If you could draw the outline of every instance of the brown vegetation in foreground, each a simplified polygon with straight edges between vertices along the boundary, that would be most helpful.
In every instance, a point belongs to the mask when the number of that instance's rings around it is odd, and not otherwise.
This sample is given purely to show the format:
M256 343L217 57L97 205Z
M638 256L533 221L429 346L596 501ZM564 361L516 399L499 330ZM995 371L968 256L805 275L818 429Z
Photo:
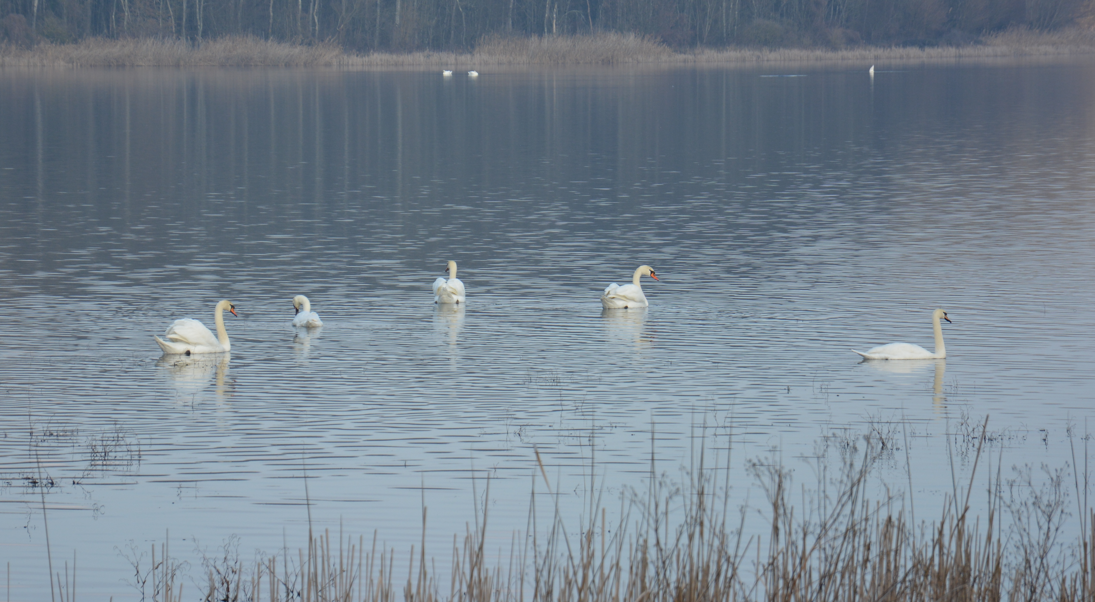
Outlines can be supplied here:
M818 488L811 493L791 487L790 475L777 464L758 460L748 465L766 498L766 510L734 506L727 472L704 468L702 451L688 483L674 484L651 473L647 491L627 494L617 519L610 525L598 495L590 493L589 515L578 524L567 524L556 508L554 519L544 526L535 524L535 490L529 533L513 533L508 558L498 556L487 540L489 514L484 510L452 550L451 579L445 594L424 548L398 554L352 538L311 535L305 549L263 558L252 565L240 561L236 542L202 563L205 578L195 581L203 600L408 601L506 602L523 600L612 602L819 601L938 601L957 602L1040 601L1077 602L1095 599L1095 514L1087 503L1088 478L1044 468L1041 480L1024 467L1012 479L989 478L986 522L969 515L972 487L955 484L935 522L916 524L913 501L895 498L874 502L866 495L868 476L877 461L892 461L900 440L877 430L867 437L833 437L822 454L838 453L837 467L820 468ZM158 555L130 557L143 600L183 600L182 567L163 543ZM951 435L976 474L988 433L985 425L967 426L964 434ZM1070 507L1079 510L1079 532L1062 537ZM764 523L767 537L743 537L747 520ZM587 491L599 491L591 476ZM548 479L541 463L538 476ZM1068 500L1073 484L1076 500Z
M984 44L967 46L905 47L858 47L839 50L788 48L766 49L746 48L704 49L680 53L652 39L631 34L606 33L589 36L493 37L482 40L473 53L437 52L350 54L331 44L302 45L271 41L249 36L231 36L194 45L175 39L129 39L113 40L94 38L71 44L40 44L30 48L0 45L0 67L122 67L145 66L187 67L335 67L355 69L386 68L414 69L495 66L633 65L640 64L688 65L854 62L867 63L932 62L956 60L1084 55L1095 54L1095 31L1072 30L1048 34L1016 29L985 38Z

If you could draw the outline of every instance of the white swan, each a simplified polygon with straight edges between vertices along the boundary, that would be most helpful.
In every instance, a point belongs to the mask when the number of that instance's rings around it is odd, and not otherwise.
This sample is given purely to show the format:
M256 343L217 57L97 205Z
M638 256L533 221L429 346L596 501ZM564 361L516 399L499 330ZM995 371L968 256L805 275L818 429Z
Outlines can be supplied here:
M479 76L478 72L474 70L470 70L469 72L468 70L468 76L472 78L475 78Z
M296 314L292 322L293 327L317 328L324 325L317 313L311 311L309 299L303 295L298 295L293 298L293 304Z
M638 267L634 273L632 283L621 286L615 283L610 284L604 291L601 297L602 306L607 309L632 308L645 307L649 305L640 285L640 276L647 275L658 281L653 269L646 264Z
M451 70L443 70L442 74L443 74L444 77L450 77L453 75L453 71Z
M439 277L433 282L433 291L435 294L435 303L454 304L465 303L465 288L463 283L456 277L457 269L457 265L455 261L449 260L445 271L449 274L449 278Z
M944 310L936 309L932 315L935 343L935 354L919 346L905 343L893 343L871 349L866 353L852 350L866 359L897 360L937 359L947 357L942 332L940 318L945 319L949 324L951 321Z
M190 355L206 353L218 353L230 351L230 342L224 324L223 313L226 308L234 315L238 317L233 304L227 300L222 300L215 307L215 324L217 331L216 337L201 321L187 318L176 320L170 325L165 334L166 341L154 335L154 338L165 354L181 354Z

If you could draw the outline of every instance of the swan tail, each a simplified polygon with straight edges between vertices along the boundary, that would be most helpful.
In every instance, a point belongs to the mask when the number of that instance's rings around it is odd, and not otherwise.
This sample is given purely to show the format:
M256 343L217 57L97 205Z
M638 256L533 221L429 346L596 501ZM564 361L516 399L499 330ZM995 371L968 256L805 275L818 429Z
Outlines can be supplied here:
M447 279L443 277L438 277L434 282L432 286L432 290L434 291L435 295L440 295L439 290L447 284Z
M171 344L161 339L157 336L153 334L153 337L161 349L166 354L178 353L179 352L171 348Z
M868 360L870 356L865 353L852 349L853 352L863 357L864 358L868 358Z

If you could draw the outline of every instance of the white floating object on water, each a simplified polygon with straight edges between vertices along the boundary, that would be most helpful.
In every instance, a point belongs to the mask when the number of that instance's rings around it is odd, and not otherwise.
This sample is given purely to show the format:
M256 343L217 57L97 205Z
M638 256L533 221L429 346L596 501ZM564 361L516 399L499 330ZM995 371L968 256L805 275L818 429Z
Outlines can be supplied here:
M472 78L478 77L478 72L474 70L470 70L469 72L468 70L468 76Z
M865 353L852 350L867 359L892 360L941 359L946 357L946 352L942 334L940 319L944 319L948 322L952 322L943 309L936 309L932 315L935 343L935 354L919 346L905 343L893 343L871 349Z
M653 269L649 266L643 265L638 267L634 273L632 283L621 286L615 283L610 284L604 291L601 297L602 306L606 309L618 309L648 307L648 302L642 290L640 282L641 276L648 275L654 279L658 280Z
M236 316L234 304L227 300L223 300L215 306L215 324L217 332L216 336L203 324L197 320L187 318L176 320L170 325L165 334L166 341L154 335L154 338L166 355L177 354L193 355L207 353L220 353L230 351L230 342L224 324L223 313L226 309Z
M303 295L298 295L293 298L293 304L296 314L292 322L293 327L317 328L323 325L322 321L316 312L312 312L309 299Z
M453 72L452 70L443 70L443 73L442 71L443 76L448 77L452 76Z
M875 68L873 64L869 69L869 74L872 78L873 77L875 72Z
M456 261L449 260L445 271L449 274L449 278L439 277L433 282L433 291L435 294L435 303L442 304L461 304L465 302L465 288L463 283L456 277L457 269Z

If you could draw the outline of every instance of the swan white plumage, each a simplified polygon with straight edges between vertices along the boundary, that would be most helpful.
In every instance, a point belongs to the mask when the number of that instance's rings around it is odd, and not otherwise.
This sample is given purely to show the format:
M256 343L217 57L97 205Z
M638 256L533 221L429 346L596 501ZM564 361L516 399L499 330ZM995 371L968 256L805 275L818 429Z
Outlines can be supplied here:
M443 70L442 74L443 74L444 77L448 77L452 76L453 72L452 70Z
M615 283L610 284L604 291L601 297L601 301L604 308L611 309L646 307L649 305L640 285L641 276L648 275L654 279L658 280L653 269L647 265L640 265L634 273L632 283L621 286Z
M449 274L449 278L439 277L433 282L433 291L435 295L435 303L450 304L459 304L465 302L465 288L463 283L456 277L457 269L457 265L455 261L449 260L445 271Z
M937 308L932 315L932 319L935 342L935 352L933 353L917 345L905 343L893 343L873 348L866 352L853 351L867 359L893 360L940 359L946 357L946 353L940 319L951 322L945 311Z
M468 70L468 76L472 78L478 77L478 72L474 70L470 70L469 72Z
M869 69L869 74L872 78L873 77L875 73L875 68L873 64Z
M200 321L188 318L176 320L168 328L165 333L166 341L154 335L154 338L165 354L183 354L187 355L228 352L231 347L224 323L223 313L225 309L229 310L233 315L238 317L233 304L227 300L222 300L215 306L215 326L217 330L216 336Z
M293 327L317 328L324 325L317 313L311 311L309 299L303 295L298 295L293 298L293 304L296 314L292 322Z

